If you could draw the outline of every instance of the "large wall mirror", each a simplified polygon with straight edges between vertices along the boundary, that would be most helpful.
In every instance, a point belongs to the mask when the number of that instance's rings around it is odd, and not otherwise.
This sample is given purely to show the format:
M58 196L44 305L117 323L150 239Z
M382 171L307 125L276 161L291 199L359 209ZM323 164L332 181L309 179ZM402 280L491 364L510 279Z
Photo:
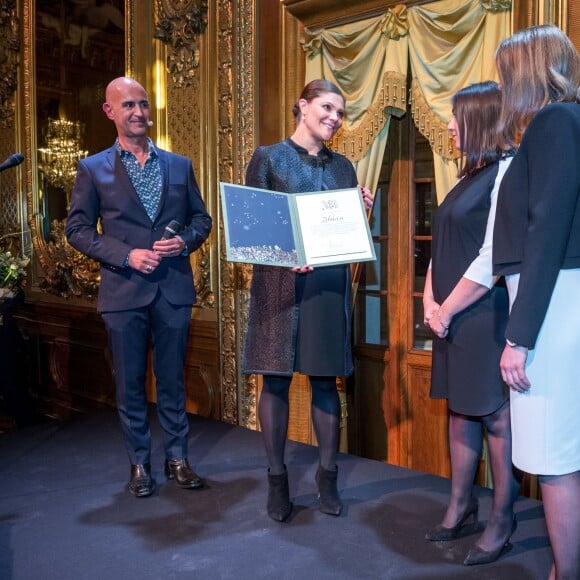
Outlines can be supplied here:
M126 48L126 0L33 0L28 7L28 41L30 45L25 55L30 69L29 130L31 169L31 197L29 205L29 218L32 238L42 271L39 278L45 289L62 296L94 297L98 286L98 266L79 255L64 240L64 226L79 159L110 146L115 138L114 126L102 112L106 86L111 79L125 74L127 61Z
M125 74L125 43L124 0L36 0L35 35L36 108L38 181L42 203L41 207L43 236L48 239L52 221L65 218L79 158L109 146L114 138L113 125L107 122L101 109L106 85L112 78Z

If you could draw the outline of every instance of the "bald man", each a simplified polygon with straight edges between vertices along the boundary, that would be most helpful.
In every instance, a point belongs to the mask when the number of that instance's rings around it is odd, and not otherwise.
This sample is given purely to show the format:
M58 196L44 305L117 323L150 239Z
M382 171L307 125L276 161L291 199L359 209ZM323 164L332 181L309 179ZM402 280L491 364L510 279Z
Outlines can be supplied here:
M190 489L202 487L203 482L190 466L188 459L188 421L185 408L184 366L192 306L196 300L189 254L201 246L211 231L212 221L202 200L190 159L158 148L147 135L150 119L149 99L145 90L135 79L120 77L111 81L107 88L103 111L116 127L118 137L112 147L81 160L78 167L66 228L67 239L72 246L101 264L101 278L97 306L105 325L113 358L117 405L124 440L131 465L128 489L136 497L148 497L154 492L156 485L151 469L151 440L145 384L148 348L152 343L157 399L157 413L162 430L165 455L164 475L180 487Z

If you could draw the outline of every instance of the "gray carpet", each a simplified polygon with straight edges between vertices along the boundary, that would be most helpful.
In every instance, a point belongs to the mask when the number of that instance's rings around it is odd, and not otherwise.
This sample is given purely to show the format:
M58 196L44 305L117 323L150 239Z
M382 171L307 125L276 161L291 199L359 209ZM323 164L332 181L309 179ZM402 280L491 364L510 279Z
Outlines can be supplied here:
M152 416L154 441L153 468L159 489L154 496L136 500L126 490L129 469L115 412L111 412L66 422L43 425L0 434L0 579L5 580L52 580L267 579L490 579L546 579L552 561L541 503L523 497L515 504L519 525L512 539L513 548L493 564L466 569L461 563L476 535L445 543L424 541L425 530L441 521L449 494L449 480L349 455L339 456L339 485L346 508L338 519L318 512L314 479L317 453L313 447L289 441L286 454L295 509L289 522L280 525L266 516L265 503L267 488L264 455L260 433L191 415L190 462L208 484L201 490L181 490L165 480L162 471L163 455L157 423ZM490 509L491 491L479 488L480 518L485 521Z

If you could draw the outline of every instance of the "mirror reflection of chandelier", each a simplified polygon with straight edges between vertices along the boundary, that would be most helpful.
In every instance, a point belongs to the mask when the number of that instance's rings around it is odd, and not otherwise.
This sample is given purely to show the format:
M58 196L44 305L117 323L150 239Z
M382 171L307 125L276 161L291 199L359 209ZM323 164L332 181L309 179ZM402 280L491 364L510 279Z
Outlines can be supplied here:
M40 155L39 166L47 181L55 187L63 189L69 195L74 183L77 167L79 160L87 156L88 151L81 149L81 139L82 127L80 122L72 121L62 118L57 119L49 118L46 135L46 147L37 149Z

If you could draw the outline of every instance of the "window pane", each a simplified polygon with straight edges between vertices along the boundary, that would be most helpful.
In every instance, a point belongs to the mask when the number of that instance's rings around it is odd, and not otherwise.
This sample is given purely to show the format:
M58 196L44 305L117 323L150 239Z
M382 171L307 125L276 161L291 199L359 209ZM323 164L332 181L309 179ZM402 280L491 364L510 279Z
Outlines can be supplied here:
M355 343L358 345L366 344L388 346L388 333L389 335L387 308L387 295L368 294L359 292L357 296L356 316L357 324Z
M432 333L430 329L424 326L423 321L423 303L421 297L415 297L413 301L413 326L414 330L413 337L413 348L423 350L432 350Z
M436 206L434 186L434 182L418 182L416 186L415 213L415 235L431 235L432 216Z
M372 236L376 237L387 234L387 226L388 222L387 209L388 205L387 203L383 209L382 204L382 191L380 187L375 193L375 198L373 206L373 209L369 223L370 230Z
M374 291L378 292L382 289L381 284L386 287L387 275L387 266L386 251L387 245L386 240L373 242L376 256L376 260L367 262L364 263L364 273L359 282L359 287L369 291Z
M433 178L434 174L433 163L433 154L429 143L422 135L415 131L416 136L415 151L415 167L414 174L416 179L429 178Z
M415 240L414 265L414 270L415 274L414 279L414 292L423 292L426 273L430 262L431 254L431 240Z

